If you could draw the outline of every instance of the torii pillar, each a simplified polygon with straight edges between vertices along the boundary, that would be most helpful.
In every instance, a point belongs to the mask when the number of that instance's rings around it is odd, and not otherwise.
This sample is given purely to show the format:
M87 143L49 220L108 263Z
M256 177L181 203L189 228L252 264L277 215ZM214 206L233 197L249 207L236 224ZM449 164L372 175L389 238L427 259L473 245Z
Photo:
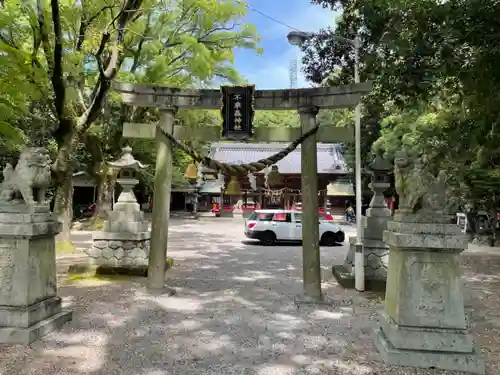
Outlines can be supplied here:
M160 109L161 115L159 124L124 124L123 137L157 139L157 154L153 206L153 217L148 276L148 285L151 290L160 290L164 289L172 174L172 144L164 135L157 131L157 126L180 140L193 139L208 141L220 141L221 127L208 126L198 129L195 134L190 134L189 130L181 126L174 126L175 113L179 108L202 109L220 109L222 102L220 90L202 90L180 89L144 84L114 83L114 90L120 93L125 104L143 107L155 107ZM256 90L254 97L255 110L297 110L301 118L301 128L291 128L267 127L254 129L253 142L292 142L315 125L316 115L320 109L345 108L354 108L364 95L371 91L371 81L365 83L331 87L277 90ZM307 233L303 239L303 264L304 296L306 301L319 301L323 299L321 291L321 281L317 276L320 270L317 198L317 142L340 142L353 141L353 129L331 126L322 126L315 135L305 141L301 148L302 164L301 176L303 189L304 210L303 227Z

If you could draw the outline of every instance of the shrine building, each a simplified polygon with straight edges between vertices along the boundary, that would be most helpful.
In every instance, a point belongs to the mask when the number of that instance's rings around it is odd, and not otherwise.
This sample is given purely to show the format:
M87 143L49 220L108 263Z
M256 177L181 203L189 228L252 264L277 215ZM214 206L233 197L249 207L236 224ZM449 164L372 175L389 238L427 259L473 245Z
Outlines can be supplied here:
M239 186L236 192L230 190L230 177L221 175L214 171L204 168L199 171L198 194L199 201L198 206L199 211L210 210L214 203L221 203L226 206L233 206L238 204L250 207L300 209L302 200L301 191L301 154L300 146L276 164L280 179L278 186L266 187L266 170L238 178ZM353 186L348 174L341 144L317 143L317 152L319 209L328 207L332 212L338 211L343 212L347 200L354 204L354 195ZM245 164L269 157L288 145L284 143L264 143L260 144L227 142L211 144L209 156L220 162L235 164Z

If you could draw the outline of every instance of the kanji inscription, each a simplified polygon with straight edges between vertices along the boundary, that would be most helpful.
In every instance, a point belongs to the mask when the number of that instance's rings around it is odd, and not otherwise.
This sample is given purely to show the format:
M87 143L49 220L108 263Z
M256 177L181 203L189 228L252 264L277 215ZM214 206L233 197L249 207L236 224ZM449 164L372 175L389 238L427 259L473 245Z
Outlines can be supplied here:
M254 102L254 92L255 86L221 86L222 98L222 107L221 112L223 119L222 135L225 139L242 140L249 138L253 135L253 124L254 110L253 106Z

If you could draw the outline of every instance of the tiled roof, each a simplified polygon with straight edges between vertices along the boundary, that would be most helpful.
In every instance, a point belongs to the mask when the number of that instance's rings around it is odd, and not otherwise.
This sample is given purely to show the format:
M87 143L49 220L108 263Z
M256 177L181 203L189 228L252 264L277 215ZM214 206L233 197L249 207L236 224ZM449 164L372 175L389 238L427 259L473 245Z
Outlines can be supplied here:
M287 146L287 144L281 143L258 144L236 143L215 143L211 145L210 156L214 159L221 162L237 164L248 163L271 156ZM345 160L342 151L342 145L338 144L317 143L317 149L318 153L317 160L319 174L343 174L347 173L345 164ZM277 164L280 172L284 174L299 174L301 171L301 152L299 147Z

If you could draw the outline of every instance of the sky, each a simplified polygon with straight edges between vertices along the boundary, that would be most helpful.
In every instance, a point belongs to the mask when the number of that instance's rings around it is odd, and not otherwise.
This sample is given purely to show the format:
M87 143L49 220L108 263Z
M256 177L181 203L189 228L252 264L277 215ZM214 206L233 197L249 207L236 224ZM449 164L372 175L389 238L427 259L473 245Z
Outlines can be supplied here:
M300 69L301 53L299 48L288 43L286 36L290 29L285 26L271 20L249 8L245 21L256 26L261 38L260 46L265 50L261 56L257 55L255 51L239 49L235 53L235 66L240 74L258 89L277 89L290 87L289 69L291 59L298 58L298 68L297 87L310 87ZM249 6L284 23L302 31L317 31L328 26L334 26L335 13L318 5L312 5L309 0L246 0Z

